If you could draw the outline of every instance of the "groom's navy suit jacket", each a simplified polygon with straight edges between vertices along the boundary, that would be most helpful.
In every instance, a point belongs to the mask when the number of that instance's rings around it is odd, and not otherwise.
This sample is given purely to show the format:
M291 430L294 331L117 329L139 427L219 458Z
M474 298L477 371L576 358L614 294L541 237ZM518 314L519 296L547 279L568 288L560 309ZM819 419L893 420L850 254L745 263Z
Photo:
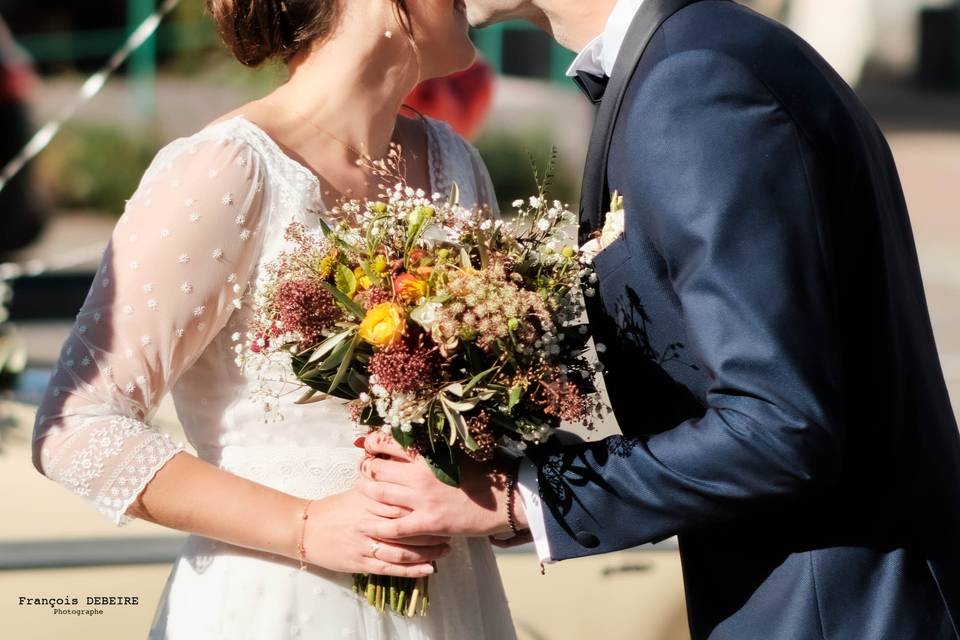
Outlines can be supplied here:
M549 445L530 452L538 470L550 548L555 560L607 552L679 536L691 632L695 639L955 639L960 621L960 440L935 347L908 216L893 158L882 133L848 86L806 43L782 26L728 0L644 0L602 100L586 170L582 208L583 237L599 228L613 189L625 196L625 233L595 257L599 286L587 309L603 352L611 403L625 437L568 446Z

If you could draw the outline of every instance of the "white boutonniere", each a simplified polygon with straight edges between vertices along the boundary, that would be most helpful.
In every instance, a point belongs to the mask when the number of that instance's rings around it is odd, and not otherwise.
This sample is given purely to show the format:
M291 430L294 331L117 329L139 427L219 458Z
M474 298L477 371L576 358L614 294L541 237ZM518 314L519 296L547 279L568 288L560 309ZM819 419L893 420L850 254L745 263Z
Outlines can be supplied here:
M624 199L616 190L612 195L610 209L605 215L605 221L600 233L584 244L580 250L582 259L588 262L592 262L593 258L624 233L625 221Z

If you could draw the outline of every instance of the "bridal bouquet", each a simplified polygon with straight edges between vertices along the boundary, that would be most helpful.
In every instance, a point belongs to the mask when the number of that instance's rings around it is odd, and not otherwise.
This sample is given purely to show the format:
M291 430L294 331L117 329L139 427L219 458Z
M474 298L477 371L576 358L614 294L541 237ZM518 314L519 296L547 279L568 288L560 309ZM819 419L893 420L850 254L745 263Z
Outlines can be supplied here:
M369 167L386 185L379 201L343 201L329 214L342 222L312 230L295 223L285 233L294 248L268 267L267 284L254 302L254 320L244 343L236 345L242 363L253 359L285 361L298 381L301 405L334 397L347 400L353 420L366 430L387 429L402 446L417 450L441 482L458 485L458 456L465 455L481 462L490 462L499 446L521 452L527 443L545 442L562 421L589 424L602 411L593 386L595 365L586 358L588 331L582 320L581 279L588 275L575 249L563 243L575 215L559 202L547 200L551 169L538 182L538 195L516 203L511 221L492 220L488 209L460 207L456 187L450 196L428 195L405 185L400 155L395 148L386 159ZM408 616L427 611L426 581L357 575L354 588L382 611L387 608Z

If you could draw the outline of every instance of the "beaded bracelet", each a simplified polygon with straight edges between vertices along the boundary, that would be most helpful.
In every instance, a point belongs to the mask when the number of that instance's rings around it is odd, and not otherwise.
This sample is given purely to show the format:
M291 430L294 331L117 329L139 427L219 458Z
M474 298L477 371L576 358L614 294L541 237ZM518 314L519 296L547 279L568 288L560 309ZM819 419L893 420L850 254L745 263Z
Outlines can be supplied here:
M309 507L313 500L308 500L304 506L300 516L302 523L297 549L298 553L298 557L300 564L300 570L306 570L307 566L305 559L305 553L304 540L306 528L306 521L309 516L308 511Z

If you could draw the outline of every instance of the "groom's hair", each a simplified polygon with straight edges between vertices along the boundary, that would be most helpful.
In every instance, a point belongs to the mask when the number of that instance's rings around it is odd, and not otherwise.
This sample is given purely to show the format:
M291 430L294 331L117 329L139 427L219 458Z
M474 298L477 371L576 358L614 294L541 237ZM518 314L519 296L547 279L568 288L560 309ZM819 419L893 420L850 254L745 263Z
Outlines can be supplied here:
M206 8L216 24L220 37L236 58L244 65L255 67L269 60L278 59L285 63L312 43L321 42L335 31L340 19L342 0L206 0ZM410 19L405 0L393 0L399 21L412 37Z

